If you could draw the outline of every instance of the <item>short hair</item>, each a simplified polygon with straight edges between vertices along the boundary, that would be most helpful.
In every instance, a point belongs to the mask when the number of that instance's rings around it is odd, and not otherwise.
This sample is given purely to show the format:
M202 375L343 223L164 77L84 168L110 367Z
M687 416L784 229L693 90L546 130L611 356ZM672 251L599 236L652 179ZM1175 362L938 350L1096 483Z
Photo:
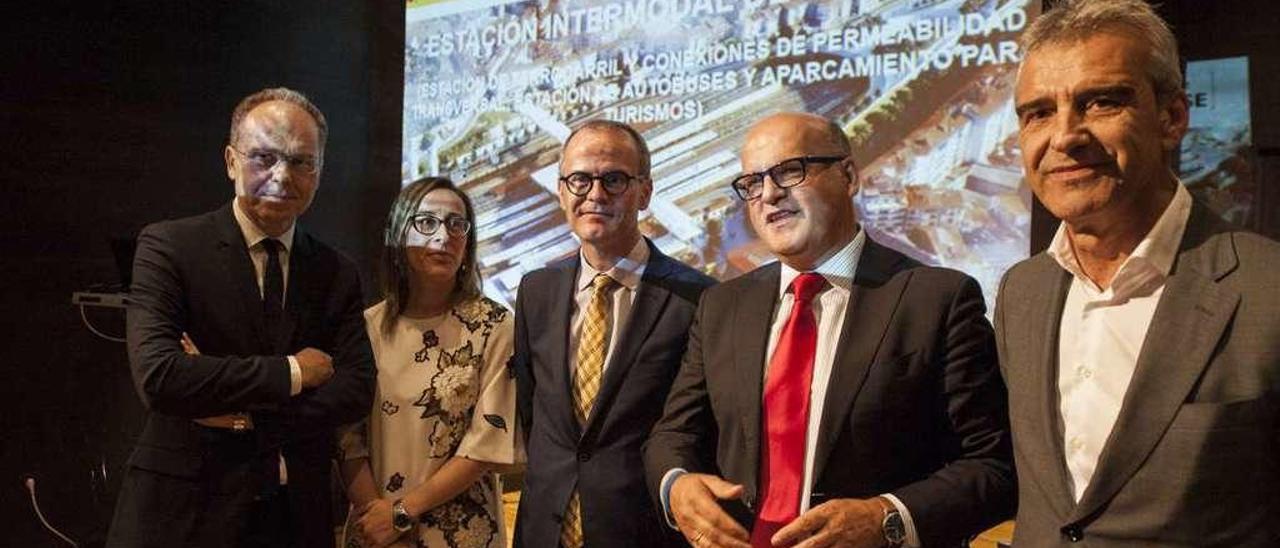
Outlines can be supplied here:
M302 93L285 87L278 87L264 89L247 96L238 103L232 113L228 144L235 144L239 136L240 128L248 113L261 104L273 101L283 101L297 106L308 113L316 123L318 131L319 156L323 159L323 153L327 137L327 122L322 112Z
M1148 77L1158 98L1166 98L1183 90L1183 86L1177 42L1167 24L1145 0L1057 0L1052 7L1035 19L1022 38L1023 52L1029 53L1047 44L1064 44L1077 43L1103 32L1118 32L1135 39L1147 46L1150 57L1147 64Z
M573 130L565 141L562 150L568 147L573 138L583 131L612 131L624 133L630 138L639 153L639 171L636 175L650 180L651 170L651 154L646 142L641 134L630 125L612 120L600 119L595 119L583 123ZM563 161L563 154L560 160Z
M453 305L482 296L482 278L478 268L477 254L476 215L472 202L467 195L448 178L428 176L415 180L402 189L393 204L385 225L380 277L382 295L386 303L380 327L383 333L390 334L398 317L402 314L409 300L409 276L413 276L405 249L406 240L414 217L426 195L437 189L447 190L457 195L464 204L466 218L472 228L468 230L464 256L448 301Z

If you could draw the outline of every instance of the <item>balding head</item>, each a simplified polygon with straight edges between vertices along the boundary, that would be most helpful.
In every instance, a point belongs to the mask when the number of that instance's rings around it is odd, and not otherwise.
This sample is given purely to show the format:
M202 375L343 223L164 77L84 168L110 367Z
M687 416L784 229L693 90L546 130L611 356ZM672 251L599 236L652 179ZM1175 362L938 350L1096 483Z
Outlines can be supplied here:
M793 112L783 112L768 116L755 124L748 132L743 154L747 153L747 147L770 148L784 155L788 153L792 156L815 155L848 156L851 152L847 136L837 124L823 117L807 113ZM770 166L751 166L743 165L744 171L756 171L765 169Z

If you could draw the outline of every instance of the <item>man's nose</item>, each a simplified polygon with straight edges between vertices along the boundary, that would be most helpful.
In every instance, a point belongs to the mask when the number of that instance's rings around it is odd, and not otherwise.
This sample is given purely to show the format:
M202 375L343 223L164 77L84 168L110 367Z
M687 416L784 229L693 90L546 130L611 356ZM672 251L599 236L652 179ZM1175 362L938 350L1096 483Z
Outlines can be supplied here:
M1067 153L1088 143L1091 138L1088 128L1081 115L1070 109L1062 109L1055 118L1050 139L1050 147L1057 152Z
M766 203L775 203L783 198L787 195L788 190L783 188L776 183L771 175L766 174L763 178L761 184L761 195L759 199Z
M590 200L596 202L607 202L610 198L610 196L604 187L604 181L601 179L592 179L591 184L585 197Z

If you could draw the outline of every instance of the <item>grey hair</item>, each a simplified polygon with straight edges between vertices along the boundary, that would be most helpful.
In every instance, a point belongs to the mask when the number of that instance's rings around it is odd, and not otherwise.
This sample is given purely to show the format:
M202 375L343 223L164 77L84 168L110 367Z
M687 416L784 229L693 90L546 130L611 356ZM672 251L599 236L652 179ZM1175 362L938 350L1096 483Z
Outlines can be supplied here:
M277 87L264 89L247 96L239 102L233 111L231 121L229 136L229 144L235 144L238 138L241 125L249 112L259 105L272 101L280 101L292 104L307 112L317 124L319 153L322 160L328 131L327 122L322 112L302 93L285 87Z
M613 131L622 133L628 136L635 146L640 157L637 175L646 179L650 179L651 171L651 154L648 146L643 137L636 129L629 125L621 122L604 119L595 119L583 123L572 131L564 143L562 150L568 146L575 136L584 131L590 130L595 131Z
M1177 43L1169 27L1146 0L1058 0L1032 23L1021 39L1024 52L1029 53L1045 45L1077 43L1100 33L1117 31L1146 45L1150 57L1147 61L1147 72L1157 96L1161 99L1183 91L1183 85Z

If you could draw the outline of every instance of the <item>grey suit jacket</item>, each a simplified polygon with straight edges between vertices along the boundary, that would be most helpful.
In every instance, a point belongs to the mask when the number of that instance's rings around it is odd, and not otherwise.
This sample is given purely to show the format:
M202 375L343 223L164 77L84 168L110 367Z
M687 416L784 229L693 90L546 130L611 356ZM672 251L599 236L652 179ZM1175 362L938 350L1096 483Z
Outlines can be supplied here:
M1273 270L1280 262L1280 243L1231 227L1197 202L1193 207L1181 245L1148 332L1118 418L1101 454L1096 472L1078 504L1073 500L1064 459L1057 390L1058 329L1071 277L1050 257L1043 253L1012 267L1001 284L996 313L996 335L1002 370L1008 386L1019 494L1015 546L1063 546L1075 540L1089 546L1280 546L1280 278Z

